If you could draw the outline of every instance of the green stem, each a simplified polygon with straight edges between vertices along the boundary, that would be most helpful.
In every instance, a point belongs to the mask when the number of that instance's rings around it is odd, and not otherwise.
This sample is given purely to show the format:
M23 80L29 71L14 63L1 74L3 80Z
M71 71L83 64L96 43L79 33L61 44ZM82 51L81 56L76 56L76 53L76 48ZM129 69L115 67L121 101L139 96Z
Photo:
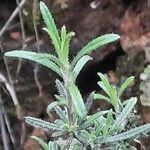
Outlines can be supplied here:
M66 99L68 103L67 106L68 117L69 121L69 124L70 128L73 124L73 107L71 106L73 106L71 97L68 87L70 84L71 83L69 73L69 69L66 69L66 71L63 71L63 77L64 85L67 93L66 96L67 94Z

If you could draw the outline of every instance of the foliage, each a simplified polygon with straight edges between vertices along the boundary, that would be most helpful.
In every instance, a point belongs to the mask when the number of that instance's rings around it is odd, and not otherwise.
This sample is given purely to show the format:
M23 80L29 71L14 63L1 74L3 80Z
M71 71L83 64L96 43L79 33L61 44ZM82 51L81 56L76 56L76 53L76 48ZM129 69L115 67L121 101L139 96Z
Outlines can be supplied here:
M80 50L73 60L69 60L69 49L71 38L76 34L73 32L67 32L65 25L61 29L59 34L53 18L46 5L42 2L40 2L41 13L45 22L46 26L44 29L49 35L53 45L55 49L56 54L55 55L43 53L38 53L34 52L17 50L5 53L5 56L12 57L16 57L28 59L43 65L52 70L62 78L62 81L56 79L56 86L59 94L55 95L56 101L48 105L47 109L47 113L51 116L51 111L55 111L59 118L52 123L36 118L28 116L29 117L25 117L25 121L32 126L42 128L48 132L52 129L53 133L52 136L54 140L50 141L46 143L41 139L37 137L33 136L32 138L36 140L41 146L45 150L70 149L70 150L87 149L111 149L115 147L115 149L124 148L128 149L131 145L127 144L129 139L134 139L138 135L142 133L146 133L150 131L150 124L145 125L138 127L128 129L129 120L135 116L132 112L135 105L137 101L137 99L133 97L123 102L122 101L121 96L125 89L130 85L134 78L135 77L129 77L122 85L119 89L111 85L108 80L107 76L100 73L98 73L101 80L98 84L102 90L106 93L106 95L91 93L87 99L88 100L84 100L75 82L81 70L87 62L92 59L88 54L96 49L101 47L107 44L115 41L119 39L119 35L111 33L100 36L90 42ZM102 100L102 99L106 101L112 105L112 109L98 112L91 114L89 113L94 99Z
M146 106L150 106L150 92L149 94L150 86L150 65L148 65L145 69L143 73L141 73L140 77L141 81L140 86L140 90L142 91L142 95L141 93L140 98L142 105Z

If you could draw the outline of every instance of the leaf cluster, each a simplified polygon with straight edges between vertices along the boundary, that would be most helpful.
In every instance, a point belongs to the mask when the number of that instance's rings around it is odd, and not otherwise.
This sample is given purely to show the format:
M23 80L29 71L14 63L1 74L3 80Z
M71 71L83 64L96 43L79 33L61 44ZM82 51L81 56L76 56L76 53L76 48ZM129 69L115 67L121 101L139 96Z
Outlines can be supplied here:
M48 150L67 149L72 150L85 149L110 149L114 147L118 150L121 142L123 147L129 146L126 140L133 138L144 132L146 133L150 131L150 124L148 124L138 127L133 128L129 130L126 128L130 118L132 118L132 112L137 101L137 98L131 98L123 102L121 100L121 96L125 89L130 85L134 78L130 77L123 83L119 89L110 84L107 77L99 72L98 74L101 80L97 83L103 91L104 91L105 95L101 94L100 93L96 94L92 92L87 99L83 99L83 98L76 84L76 80L80 72L85 65L89 61L93 59L88 55L95 50L107 44L115 41L119 39L119 35L111 33L100 36L93 40L83 47L75 57L70 61L69 54L69 48L72 37L75 36L75 32L67 32L66 28L64 25L59 32L57 28L53 18L46 5L42 2L40 2L40 8L42 16L46 25L44 29L48 34L54 47L55 51L55 55L48 53L39 53L28 51L16 50L5 53L5 56L11 57L15 57L24 58L33 61L42 65L50 69L55 72L58 76L62 78L62 81L56 79L56 85L58 92L55 96L55 101L49 104L47 108L47 112L50 117L53 110L59 117L52 123L36 118L29 116L25 117L25 121L29 124L35 127L42 128L48 132L53 131L52 140L47 143L38 137L32 136L32 138L38 142L44 150ZM99 100L104 100L112 105L112 109L103 111L100 111L93 114L89 113L93 103L94 99Z

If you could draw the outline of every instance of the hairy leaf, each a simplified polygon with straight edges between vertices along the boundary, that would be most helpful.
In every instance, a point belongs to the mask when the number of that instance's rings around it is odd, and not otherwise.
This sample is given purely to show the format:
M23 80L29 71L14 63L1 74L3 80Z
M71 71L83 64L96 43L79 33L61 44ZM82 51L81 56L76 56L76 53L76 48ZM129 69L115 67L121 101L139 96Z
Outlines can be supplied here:
M108 113L110 111L100 111L102 112L98 112L88 117L87 120L83 123L84 124L80 126L80 129L84 129L92 125L92 123L93 125L95 120L96 122L96 119L103 115Z
M56 79L55 84L56 82L56 87L60 96L66 98L67 96L67 92L63 84L60 80Z
M137 98L132 98L129 100L128 101L126 105L123 109L120 115L118 116L117 117L115 121L111 127L111 131L112 131L116 128L120 127L122 123L124 123L125 120L129 115L133 109L137 101Z
M58 146L56 142L55 141L51 141L48 143L49 149L50 150L58 150Z
M134 77L132 76L127 79L126 80L121 86L119 90L118 95L120 97L126 88L134 81Z
M96 92L92 92L87 99L86 104L85 102L85 106L88 113L89 112L92 106L94 98L94 93Z
M102 99L106 101L111 104L111 100L107 97L101 94L94 94L94 99L102 100L100 99Z
M62 130L59 125L58 127L56 124L47 122L37 118L31 117L25 117L25 121L29 124L35 127L40 128L41 128L47 131L52 130L61 131Z
M59 137L64 135L68 132L64 130L61 131L55 132L52 134L52 137Z
M81 95L76 85L73 84L69 85L69 88L68 86L69 90L72 100L73 104L77 113L78 113L79 117L83 118L86 117L86 113L87 115L86 110L86 109Z
M55 101L51 103L50 103L47 108L47 112L50 116L51 114L49 113L53 110L51 109L55 109L58 105L59 106L66 104L64 101Z
M40 138L36 136L31 136L32 139L36 140L43 149L44 150L49 150L48 144L45 142Z
M11 57L15 57L22 58L34 61L48 68L49 68L55 72L59 75L62 76L60 72L59 66L49 59L51 57L47 58L44 58L43 56L43 60L41 56L43 55L42 53L42 55L35 52L26 51L22 51L21 49L21 51L17 50L13 51L10 51L5 53L5 56ZM49 54L48 56L50 56Z
M56 108L55 106L55 111L60 118L64 123L67 123L68 122L68 118L67 118L65 113L61 108L57 106Z
M73 80L75 81L81 70L84 66L89 60L93 60L92 59L90 56L86 55L84 56L76 63L75 68L74 66L72 73L73 71Z
M99 48L107 44L115 41L119 39L121 37L117 34L113 34L114 33L110 34L106 34L98 37L90 42L84 47L81 49L81 50L74 59L72 65L73 63L73 67L84 55L86 55L90 53L98 48Z
M48 28L44 28L44 29L49 35L52 40L53 43L55 48L58 55L59 57L60 53L59 54L60 50L60 39L58 31L56 25L52 16L44 2L40 2L40 8L42 16L47 27Z
M107 138L103 139L100 139L96 142L100 143L113 142L114 142L128 139L133 138L141 134L150 132L150 124L145 124L147 125L143 125L141 126L130 130L116 135L115 136L111 136Z

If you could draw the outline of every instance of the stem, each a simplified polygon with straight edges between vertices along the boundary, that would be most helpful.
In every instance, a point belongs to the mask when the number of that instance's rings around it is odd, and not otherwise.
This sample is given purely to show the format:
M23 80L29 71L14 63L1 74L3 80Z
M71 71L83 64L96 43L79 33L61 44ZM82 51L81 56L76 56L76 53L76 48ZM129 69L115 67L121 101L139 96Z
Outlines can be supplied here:
M72 100L68 87L70 84L71 83L69 73L69 69L66 69L66 71L63 71L63 79L65 88L67 93L66 100L68 101L67 112L68 112L69 126L72 126L73 120L73 112L72 107L73 103L72 105Z

